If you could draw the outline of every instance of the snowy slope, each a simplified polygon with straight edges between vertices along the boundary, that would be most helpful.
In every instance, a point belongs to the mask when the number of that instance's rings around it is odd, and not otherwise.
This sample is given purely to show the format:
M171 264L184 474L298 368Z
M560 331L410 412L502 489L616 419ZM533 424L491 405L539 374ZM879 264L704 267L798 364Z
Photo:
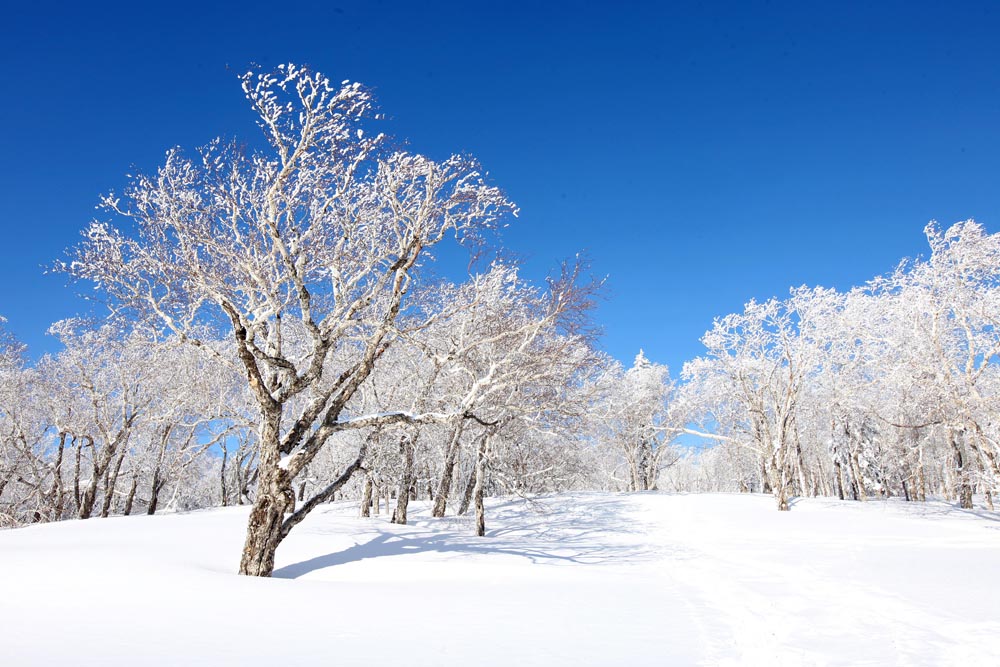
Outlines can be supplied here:
M489 538L474 538L464 518L430 519L421 504L411 526L392 526L383 519L358 519L355 505L339 504L318 509L279 549L276 578L263 580L235 577L247 509L237 508L177 515L69 522L0 533L0 664L45 664L436 665L1000 665L1000 515L959 511L941 503L797 501L791 513L776 513L770 497L742 495L587 494L491 503L488 516ZM282 626L270 629L264 620L278 613Z

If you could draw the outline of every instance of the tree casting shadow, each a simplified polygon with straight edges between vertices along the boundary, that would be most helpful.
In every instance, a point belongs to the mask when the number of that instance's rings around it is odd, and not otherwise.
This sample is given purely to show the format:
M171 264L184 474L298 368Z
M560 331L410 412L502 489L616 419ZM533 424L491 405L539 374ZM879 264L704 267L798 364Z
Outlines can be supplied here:
M602 503L589 502L585 512L561 509L551 512L525 512L521 502L505 502L489 509L501 524L500 528L488 532L485 538L434 529L450 525L439 520L420 518L411 527L417 529L428 529L435 532L415 534L401 534L394 531L401 527L378 525L379 533L370 540L337 552L322 555L276 569L272 577L294 579L319 570L372 558L409 555L429 552L460 555L501 555L525 558L536 564L619 564L646 560L654 556L643 545L634 543L610 544L603 542L610 531L625 534L637 532L623 516L628 502L623 498L611 498Z

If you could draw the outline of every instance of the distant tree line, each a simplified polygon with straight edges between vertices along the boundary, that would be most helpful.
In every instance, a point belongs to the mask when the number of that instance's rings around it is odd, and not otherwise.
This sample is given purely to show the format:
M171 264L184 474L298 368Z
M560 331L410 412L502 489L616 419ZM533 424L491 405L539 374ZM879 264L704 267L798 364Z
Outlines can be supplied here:
M793 288L790 298L748 303L743 313L720 317L702 339L708 353L684 365L684 396L702 425L713 430L721 444L691 459L673 482L678 488L708 490L748 490L774 493L780 509L787 509L791 496L822 495L859 500L897 496L910 500L925 500L930 494L950 498L971 509L974 493L981 493L990 510L1000 477L1000 367L997 362L1000 345L1000 234L987 234L981 225L968 220L943 231L933 222L925 228L931 251L927 259L903 262L895 271L847 292L818 288Z

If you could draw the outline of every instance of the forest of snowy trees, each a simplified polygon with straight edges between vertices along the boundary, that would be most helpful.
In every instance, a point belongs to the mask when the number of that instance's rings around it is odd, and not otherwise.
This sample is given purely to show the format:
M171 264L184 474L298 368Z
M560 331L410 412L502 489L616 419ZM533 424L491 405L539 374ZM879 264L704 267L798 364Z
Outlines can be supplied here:
M216 141L190 156L173 149L156 174L136 177L125 191L102 200L109 220L94 222L58 269L104 298L110 317L57 321L49 331L64 345L60 352L32 360L18 340L0 330L0 526L242 504L252 505L241 573L268 576L280 541L320 502L354 498L362 514L383 513L405 524L409 500L432 500L434 516L474 511L477 533L484 533L484 496L581 490L765 492L783 511L795 496L831 496L845 499L945 497L972 508L976 493L990 510L1000 479L1000 327L1000 237L972 221L926 228L928 254L850 291L804 287L716 320L702 339L705 351L674 376L639 352L629 369L599 350L592 310L601 288L582 261L558 266L543 286L525 280L515 262L493 258L498 228L517 210L466 155L437 161L407 152L367 127L377 116L370 92L355 83L337 85L306 69L286 65L275 72L245 74L242 86L268 141L257 153L236 142ZM434 256L444 244L466 246L476 260L464 281L435 276Z

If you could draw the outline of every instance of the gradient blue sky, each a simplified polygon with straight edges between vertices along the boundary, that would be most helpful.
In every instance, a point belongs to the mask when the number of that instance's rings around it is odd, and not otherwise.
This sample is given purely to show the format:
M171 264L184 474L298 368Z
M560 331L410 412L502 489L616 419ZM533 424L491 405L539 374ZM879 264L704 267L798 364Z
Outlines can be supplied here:
M62 277L42 274L92 218L99 193L122 186L131 169L153 170L169 146L195 147L220 134L244 136L257 132L235 77L249 63L305 62L336 80L353 79L374 88L394 134L434 157L461 150L476 155L523 211L503 238L535 277L580 250L588 251L597 273L609 275L608 299L596 314L605 328L604 349L628 363L639 347L674 370L702 349L697 340L716 316L740 309L745 300L786 294L790 285L819 284L845 288L891 269L901 257L924 252L923 225L933 217L945 224L974 216L992 231L1000 230L1000 5L994 2L884 2L594 3L354 2L334 0L321 3L52 3L7 9L0 30L0 313L36 354L57 346L43 334L50 322L88 309Z

